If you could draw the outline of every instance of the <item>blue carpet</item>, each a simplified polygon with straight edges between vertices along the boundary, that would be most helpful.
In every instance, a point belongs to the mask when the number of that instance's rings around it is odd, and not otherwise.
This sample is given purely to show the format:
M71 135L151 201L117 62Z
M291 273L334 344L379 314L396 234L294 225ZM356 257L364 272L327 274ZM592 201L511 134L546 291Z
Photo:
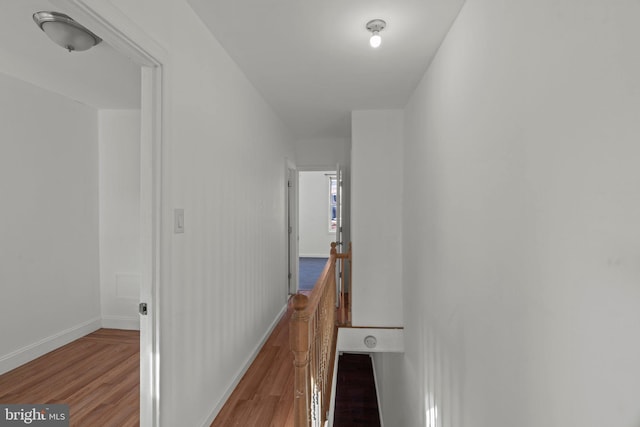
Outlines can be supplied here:
M299 290L312 290L327 262L328 258L319 258L299 257Z

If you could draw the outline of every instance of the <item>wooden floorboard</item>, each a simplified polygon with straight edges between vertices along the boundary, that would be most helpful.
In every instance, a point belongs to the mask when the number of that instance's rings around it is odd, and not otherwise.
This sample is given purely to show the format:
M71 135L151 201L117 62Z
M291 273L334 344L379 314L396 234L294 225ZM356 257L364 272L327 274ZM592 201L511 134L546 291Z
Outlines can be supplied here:
M101 329L0 376L0 403L62 403L70 405L70 426L95 426L131 427L139 425L139 332L108 329ZM294 381L293 358L289 345L289 323L293 310L289 307L210 427L293 427L293 397Z
M289 307L241 380L210 427L293 427L293 357L289 345L289 322L293 309Z
M90 334L0 376L0 404L35 404L60 403L70 405L70 426L105 426L122 427L139 425L139 332L108 329L101 329Z
M282 318L229 398L210 427L293 427L293 400L294 380L293 357L290 349L289 336L289 323L293 310L291 304ZM300 292L309 295L309 291Z

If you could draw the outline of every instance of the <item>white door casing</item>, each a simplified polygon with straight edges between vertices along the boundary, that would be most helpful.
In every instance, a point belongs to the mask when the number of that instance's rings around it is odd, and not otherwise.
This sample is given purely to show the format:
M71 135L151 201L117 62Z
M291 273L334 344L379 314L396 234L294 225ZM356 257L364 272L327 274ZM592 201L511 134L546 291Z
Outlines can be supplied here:
M101 0L51 0L58 10L69 13L99 34L103 40L116 50L130 58L141 67L141 109L140 210L140 301L147 304L147 315L141 315L140 322L140 427L159 426L160 379L159 370L160 331L159 288L161 277L168 277L168 263L161 262L166 247L161 247L162 213L163 208L162 191L163 139L166 135L163 113L164 96L163 87L163 64L167 64L165 51L118 9L109 3Z

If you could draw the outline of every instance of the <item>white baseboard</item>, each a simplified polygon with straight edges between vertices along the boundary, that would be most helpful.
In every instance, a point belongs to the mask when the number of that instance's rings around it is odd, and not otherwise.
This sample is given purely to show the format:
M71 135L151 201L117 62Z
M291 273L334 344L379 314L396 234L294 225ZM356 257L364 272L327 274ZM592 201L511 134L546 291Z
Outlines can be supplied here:
M120 316L102 316L102 327L111 329L132 330L140 330L140 320L138 316L134 317Z
M299 257L302 258L323 258L327 259L329 258L329 254L327 253L323 253L325 254L300 254Z
M45 354L101 328L101 318L98 317L77 325L19 349L8 354L0 357L0 375L35 359Z
M265 333L239 370L236 374L231 384L227 387L226 391L216 406L202 425L204 427L210 426L213 422L220 411L246 372L257 356L260 350L275 328L286 311L287 305L285 304Z

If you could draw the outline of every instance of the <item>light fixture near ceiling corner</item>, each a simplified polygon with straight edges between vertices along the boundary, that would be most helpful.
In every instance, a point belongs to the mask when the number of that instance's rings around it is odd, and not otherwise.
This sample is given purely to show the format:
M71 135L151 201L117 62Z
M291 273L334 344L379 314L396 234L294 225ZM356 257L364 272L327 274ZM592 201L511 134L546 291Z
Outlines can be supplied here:
M82 51L87 50L100 43L102 39L67 15L58 12L44 11L33 13L33 20L50 39L70 52L73 51Z
M374 48L378 48L381 44L381 37L379 33L386 27L386 22L381 19L376 19L369 21L366 25L367 30L369 30L372 34L370 38L370 45Z

